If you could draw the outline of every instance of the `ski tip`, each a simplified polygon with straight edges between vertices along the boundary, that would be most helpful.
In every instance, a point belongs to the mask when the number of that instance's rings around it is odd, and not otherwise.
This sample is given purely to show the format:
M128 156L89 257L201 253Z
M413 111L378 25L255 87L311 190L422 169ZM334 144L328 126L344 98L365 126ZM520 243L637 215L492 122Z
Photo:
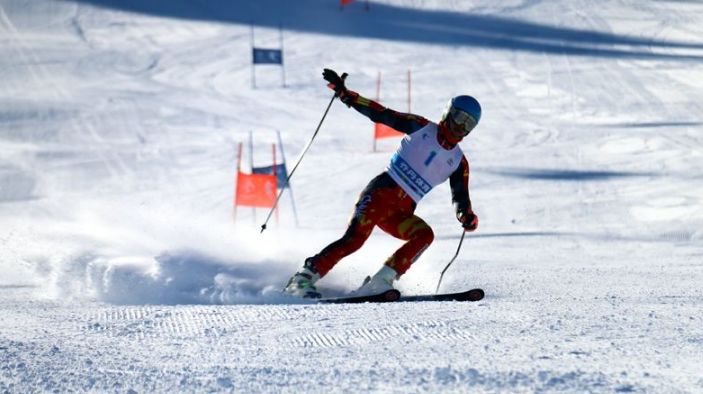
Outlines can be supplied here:
M466 294L468 302L469 301L478 301L484 298L485 297L485 293L483 289L477 288L475 289L469 290Z

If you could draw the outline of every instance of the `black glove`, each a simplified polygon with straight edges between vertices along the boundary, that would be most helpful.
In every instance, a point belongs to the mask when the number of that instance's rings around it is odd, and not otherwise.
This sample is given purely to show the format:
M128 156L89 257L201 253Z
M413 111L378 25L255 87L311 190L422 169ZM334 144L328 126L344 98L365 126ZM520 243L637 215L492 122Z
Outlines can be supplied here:
M469 232L476 231L478 224L478 216L472 211L470 210L466 212L457 212L457 219L461 222L463 227L465 231Z
M345 97L347 90L344 81L346 74L343 74L341 78L334 70L328 69L324 69L322 74L324 79L329 82L328 87L335 91L337 97Z

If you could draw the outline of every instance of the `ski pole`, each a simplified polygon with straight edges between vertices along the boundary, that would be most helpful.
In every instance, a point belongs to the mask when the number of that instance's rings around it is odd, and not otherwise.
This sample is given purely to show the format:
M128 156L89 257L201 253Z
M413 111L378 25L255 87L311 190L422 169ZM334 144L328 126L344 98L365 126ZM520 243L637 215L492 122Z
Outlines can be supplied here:
M453 257L446 266L441 273L437 286L436 290L436 294L438 293L443 277L443 276L452 263L454 262L458 255L462 245L466 232L467 231L462 231L462 233L460 241L455 254Z
M337 93L335 92L330 101L317 127L310 140L305 147L301 154L296 163L288 175L286 180L286 184L289 184L289 182L294 173L297 168L316 137L327 114L334 100L337 96ZM281 197L285 189L282 188L279 192L273 206L269 212L265 221L262 225L260 233L267 229L267 224L271 217L278 204ZM341 79L343 80L347 77L348 73L342 73Z

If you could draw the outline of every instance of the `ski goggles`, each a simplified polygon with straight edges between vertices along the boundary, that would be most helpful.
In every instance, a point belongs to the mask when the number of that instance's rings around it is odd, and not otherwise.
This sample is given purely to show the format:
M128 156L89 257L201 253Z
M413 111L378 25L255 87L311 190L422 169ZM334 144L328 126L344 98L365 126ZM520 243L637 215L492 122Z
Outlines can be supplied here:
M470 133L474 129L477 124L477 120L471 115L466 112L456 108L450 108L448 112L446 117L449 122L448 127L451 132L457 137L464 137Z

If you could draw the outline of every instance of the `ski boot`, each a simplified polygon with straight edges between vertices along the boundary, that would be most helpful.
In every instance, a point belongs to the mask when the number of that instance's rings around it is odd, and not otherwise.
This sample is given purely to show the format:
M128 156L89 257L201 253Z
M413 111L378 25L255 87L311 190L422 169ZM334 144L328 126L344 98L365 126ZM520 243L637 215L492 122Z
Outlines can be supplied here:
M306 298L321 298L321 294L317 290L314 284L320 279L320 275L316 272L309 257L304 264L290 279L283 292L294 296Z
M367 276L363 284L355 293L355 295L362 296L380 294L393 289L393 283L397 278L397 272L392 268L386 265L385 265L372 277Z

